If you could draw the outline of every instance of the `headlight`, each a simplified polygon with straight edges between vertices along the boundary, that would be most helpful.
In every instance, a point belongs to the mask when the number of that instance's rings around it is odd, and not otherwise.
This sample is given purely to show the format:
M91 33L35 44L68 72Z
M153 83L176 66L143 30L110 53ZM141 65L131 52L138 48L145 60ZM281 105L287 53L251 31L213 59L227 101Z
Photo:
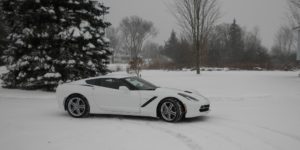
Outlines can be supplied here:
M199 100L193 97L186 94L180 93L177 94L189 100L193 101L197 101L198 103Z

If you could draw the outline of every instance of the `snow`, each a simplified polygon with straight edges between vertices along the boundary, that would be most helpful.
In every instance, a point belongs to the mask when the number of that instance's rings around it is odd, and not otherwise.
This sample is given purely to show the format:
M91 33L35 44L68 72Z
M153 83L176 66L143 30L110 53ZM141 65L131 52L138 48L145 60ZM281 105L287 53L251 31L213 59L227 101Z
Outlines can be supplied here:
M62 63L60 64L66 64L66 61L64 60L60 62Z
M23 72L19 72L18 77L21 78L25 77L26 75L27 74Z
M19 45L24 45L24 42L20 39L18 39L15 43Z
M76 63L76 61L74 60L69 60L68 63L69 64L71 65Z
M44 7L39 8L44 11L46 11L48 10Z
M19 65L22 67L25 66L29 65L29 62L27 61L21 61Z
M83 10L76 10L76 12L84 14L88 12L89 11L85 10L81 9Z
M53 59L49 56L46 56L46 60L49 61Z
M55 11L53 9L49 9L48 12L50 14L55 14Z
M46 33L42 33L41 36L42 37L46 38L49 37L49 34L45 32Z
M106 51L102 50L103 51L97 51L97 54L101 55L106 54Z
M8 72L6 67L4 66L0 66L0 77L2 73L7 73Z
M104 6L99 3L95 5L95 9L96 9L100 11L103 11L106 10L101 7Z
M96 48L94 44L90 43L89 42L86 46L90 49Z
M22 32L24 33L22 34L26 34L24 35L28 36L33 34L33 30L28 28L24 28Z
M102 40L100 39L99 39L96 41L102 45L104 44Z
M110 41L110 39L106 37L102 37L102 38L105 43L109 43Z
M93 66L91 67L96 66L94 64L90 59L87 64L89 66Z
M50 65L45 63L43 67L45 68L43 69L49 69L51 66Z
M89 33L91 32L87 31L85 32L84 32L83 36L85 40L88 40L93 38L93 36Z
M44 78L60 78L61 76L61 74L59 73L46 73L44 76Z
M66 20L64 19L60 19L61 22L66 22Z
M129 66L128 64L109 64L107 68L112 71L126 71Z
M90 27L90 23L88 21L82 20L80 24L80 28L85 28Z
M80 34L80 31L77 27L73 26L69 28L69 33L72 33L72 37L76 37L75 38L82 36ZM62 35L63 35L63 34L62 33Z
M104 115L93 115L89 118L83 119L76 119L69 117L67 113L59 111L55 98L55 94L41 91L26 91L0 88L0 149L15 149L30 150L34 149L55 150L73 149L78 150L86 149L93 150L99 149L108 150L141 150L167 149L190 150L243 150L298 150L300 146L300 98L300 79L297 72L265 71L219 71L203 72L199 75L189 71L142 71L143 78L163 87L194 89L211 99L212 111L208 116L191 119L176 124L168 123L152 118ZM6 69L0 68L1 73Z

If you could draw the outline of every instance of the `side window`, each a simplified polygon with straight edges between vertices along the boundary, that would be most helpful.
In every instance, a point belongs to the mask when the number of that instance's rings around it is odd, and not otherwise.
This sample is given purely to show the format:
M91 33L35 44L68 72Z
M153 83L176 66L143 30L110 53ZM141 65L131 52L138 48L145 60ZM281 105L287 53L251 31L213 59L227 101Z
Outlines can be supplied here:
M119 82L120 82L120 86L125 86L130 90L135 90L134 86L133 86L129 84L125 81L122 79L120 79Z
M115 89L119 89L120 83L118 79L108 78L101 78L97 79L87 80L86 83L93 85L104 87L109 88Z
M99 84L99 79L91 79L91 80L86 80L86 83L92 85L100 86L100 85L98 85ZM98 84L97 83L98 83Z
M105 79L102 79L101 84L102 87L110 88L115 89L119 89L119 84L118 80L109 78Z

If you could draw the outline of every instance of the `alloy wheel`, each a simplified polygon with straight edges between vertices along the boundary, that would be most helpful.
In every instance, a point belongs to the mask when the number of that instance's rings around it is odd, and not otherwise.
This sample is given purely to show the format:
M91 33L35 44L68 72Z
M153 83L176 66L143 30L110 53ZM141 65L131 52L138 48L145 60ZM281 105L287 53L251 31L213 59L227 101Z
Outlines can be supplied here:
M86 108L86 104L84 100L82 98L78 97L73 97L75 98L71 98L68 103L68 109L69 113L73 116L78 117L82 116L85 112Z

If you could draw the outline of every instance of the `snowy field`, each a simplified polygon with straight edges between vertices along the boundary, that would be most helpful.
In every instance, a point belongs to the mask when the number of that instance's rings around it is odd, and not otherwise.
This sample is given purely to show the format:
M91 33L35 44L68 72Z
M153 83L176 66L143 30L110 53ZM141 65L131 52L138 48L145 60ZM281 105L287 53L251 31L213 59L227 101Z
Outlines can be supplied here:
M212 111L209 116L191 119L175 124L164 122L153 118L101 115L97 115L84 119L73 119L63 112L59 112L54 93L35 91L12 90L0 88L0 150L7 150L129 150L200 150L300 150L300 79L297 72L234 71L204 72L199 77L192 72L143 71L142 77L160 86L189 89L195 89L211 99ZM4 71L3 67L0 71Z

